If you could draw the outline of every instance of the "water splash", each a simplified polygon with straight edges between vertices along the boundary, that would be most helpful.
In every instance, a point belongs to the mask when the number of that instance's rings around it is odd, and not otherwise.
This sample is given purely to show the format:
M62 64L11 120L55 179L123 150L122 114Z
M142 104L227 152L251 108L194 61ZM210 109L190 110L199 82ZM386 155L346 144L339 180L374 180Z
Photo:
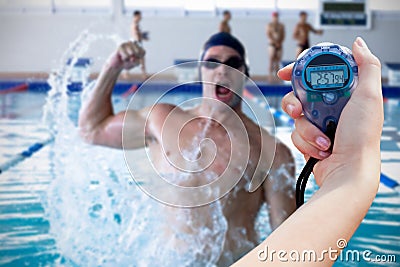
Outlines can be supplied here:
M223 206L219 201L202 208L182 209L166 206L147 196L133 183L125 165L122 151L101 147L90 146L81 141L76 123L80 101L94 85L82 80L83 94L69 92L68 87L71 83L71 74L74 62L85 54L96 40L107 40L118 43L119 37L113 36L96 35L85 31L71 44L61 59L60 68L52 73L48 81L51 87L47 99L43 119L55 138L52 154L52 167L54 178L48 189L45 204L46 216L50 223L50 232L54 237L61 256L58 264L66 266L208 266L214 266L223 251L227 226L227 222L222 212ZM72 59L70 64L66 64L68 59Z
M267 179L269 179L272 183L272 190L276 192L278 191L287 194L288 198L293 198L294 196L295 189L296 185L296 181L291 173L292 170L294 169L295 165L294 163L282 163L278 168L271 170L269 174Z

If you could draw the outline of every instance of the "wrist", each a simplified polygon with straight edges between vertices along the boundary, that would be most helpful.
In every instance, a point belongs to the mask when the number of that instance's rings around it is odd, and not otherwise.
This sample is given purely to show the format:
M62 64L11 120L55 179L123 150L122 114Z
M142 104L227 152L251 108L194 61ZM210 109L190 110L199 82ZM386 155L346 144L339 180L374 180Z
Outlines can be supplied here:
M119 76L119 75L123 69L123 67L121 66L115 66L115 65L108 62L103 66L102 72L110 75L114 75Z

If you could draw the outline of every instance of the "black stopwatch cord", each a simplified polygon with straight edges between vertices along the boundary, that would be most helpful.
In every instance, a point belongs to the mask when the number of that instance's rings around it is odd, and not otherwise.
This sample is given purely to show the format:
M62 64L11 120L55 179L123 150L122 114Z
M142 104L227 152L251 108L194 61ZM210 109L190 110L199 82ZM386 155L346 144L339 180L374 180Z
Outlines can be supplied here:
M315 158L311 157L307 162L300 174L296 184L296 204L297 208L304 204L304 195L307 182L309 177L312 172L315 165L319 160Z
M309 177L312 172L315 165L315 164L320 160L312 157L311 156L302 170L296 183L296 203L297 209L302 205L304 204L304 196L307 182ZM325 134L330 138L331 142L331 149L333 146L335 133L336 131L336 123L332 121L330 122L329 122L327 126L327 130Z

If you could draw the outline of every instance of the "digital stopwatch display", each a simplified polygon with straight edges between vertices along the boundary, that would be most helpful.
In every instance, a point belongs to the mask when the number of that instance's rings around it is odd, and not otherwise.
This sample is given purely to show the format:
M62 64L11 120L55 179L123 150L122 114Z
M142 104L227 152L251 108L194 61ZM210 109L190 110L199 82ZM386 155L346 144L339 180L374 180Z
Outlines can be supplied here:
M349 68L345 62L341 58L334 55L328 54L322 54L309 62L305 69L305 81L309 88L313 90L330 90L342 88L346 86L349 80ZM324 64L320 64L322 60L326 63Z
M344 83L348 79L347 74L347 67L344 65L329 66L309 67L306 70L307 81L311 84L312 89L330 88L343 87Z

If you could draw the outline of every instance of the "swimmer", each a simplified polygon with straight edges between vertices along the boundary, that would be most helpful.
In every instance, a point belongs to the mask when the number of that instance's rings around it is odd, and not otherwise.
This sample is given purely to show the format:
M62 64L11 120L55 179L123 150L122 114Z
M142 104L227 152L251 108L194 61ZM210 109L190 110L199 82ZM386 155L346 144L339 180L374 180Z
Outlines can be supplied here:
M266 34L269 41L269 76L272 80L275 76L280 67L280 63L282 58L283 50L283 42L285 38L285 28L283 24L279 22L279 12L272 12L272 20L267 26Z
M294 31L293 36L293 37L296 41L297 39L296 59L301 53L302 52L310 47L309 37L309 33L310 31L319 35L323 34L323 30L317 30L312 27L308 22L307 24L307 13L301 10L300 15L300 20L297 24Z
M227 33L217 33L209 38L203 47L202 60L208 62L201 64L200 71L203 81L202 102L193 108L184 110L170 104L159 104L139 110L130 110L114 114L111 99L113 88L121 71L137 66L144 54L143 49L132 42L122 43L105 64L91 94L80 110L79 123L81 137L88 143L122 149L122 131L132 133L124 146L125 150L144 147L144 139L155 167L162 173L174 174L178 171L170 164L166 157L171 160L182 157L182 151L193 149L193 145L199 137L199 133L205 133L201 138L213 140L217 148L216 155L210 166L203 171L187 175L176 183L183 186L191 187L206 183L205 179L215 176L219 177L223 172L229 177L239 176L239 181L233 190L214 203L194 208L181 208L165 206L165 212L170 214L165 227L180 229L184 235L200 235L200 225L210 226L213 222L211 209L217 209L220 204L227 226L220 254L213 263L219 266L227 266L252 249L259 243L258 235L255 229L255 220L260 209L265 202L268 206L271 228L275 229L295 210L294 189L294 181L295 170L294 159L289 149L272 135L248 118L241 109L241 97L248 74L248 68L245 62L245 49L239 40ZM231 152L238 155L249 148L249 159L242 165L236 165L231 169L227 168ZM167 243L176 245L175 251L181 252L186 249L185 243L179 239L179 232L175 234L175 241ZM253 192L249 192L249 176L264 182ZM201 156L206 158L213 155L207 152L213 149L205 142L196 146L204 145ZM248 139L248 147L239 137L243 128ZM211 235L204 245L209 247L217 241ZM222 65L213 68L212 61L230 64L233 68ZM179 139L179 150L169 146ZM166 237L169 232L173 233L173 229L164 229ZM271 154L276 143L275 155ZM182 129L177 137L176 129ZM207 249L200 254L208 254ZM179 180L182 176L173 176ZM164 129L163 124L168 120ZM151 115L147 117L151 108Z
M381 163L380 156L380 141L383 124L383 101L381 87L381 66L379 60L372 54L363 40L358 37L353 44L353 54L359 68L359 83L341 114L336 133L333 149L331 153L327 152L330 142L328 137L306 119L302 113L302 106L298 99L291 92L282 99L282 107L296 122L296 128L292 135L293 144L304 154L306 158L313 157L321 159L315 166L313 170L316 181L320 188L313 196L283 223L261 244L232 266L277 266L286 265L291 266L295 264L303 266L331 266L343 247L339 243L348 242L365 216L377 192L379 184ZM313 261L296 260L296 252L302 253L304 251L311 251L315 252L319 260ZM293 63L279 71L278 76L284 80L290 80ZM327 142L317 142L318 138L322 138ZM275 255L271 255L271 251L276 251Z
M140 22L142 19L142 15L141 11L137 10L133 12L133 15L131 27L131 33L132 39L136 41L141 45L143 45L143 41L148 41L148 32L143 32L140 27ZM142 74L143 79L145 80L149 77L148 76L146 69L145 60L144 55L140 60L140 62Z

